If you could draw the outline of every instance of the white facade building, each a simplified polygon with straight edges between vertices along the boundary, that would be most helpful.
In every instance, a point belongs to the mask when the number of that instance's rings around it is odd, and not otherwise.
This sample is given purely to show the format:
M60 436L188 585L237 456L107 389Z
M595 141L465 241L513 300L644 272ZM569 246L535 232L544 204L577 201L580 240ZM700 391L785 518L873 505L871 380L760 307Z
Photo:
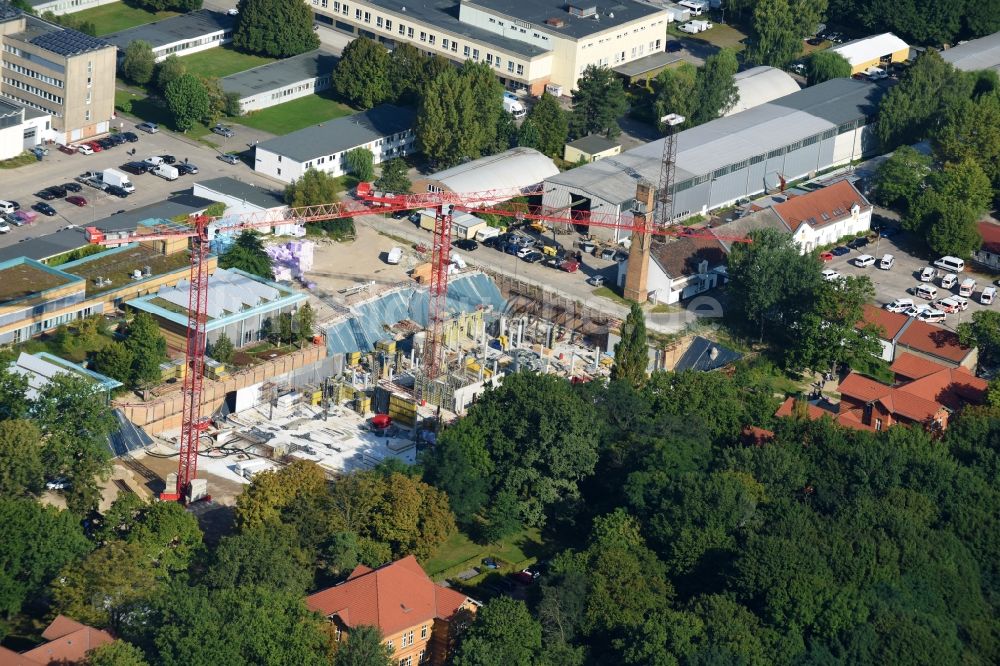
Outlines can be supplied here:
M671 304L693 297L723 284L725 277L726 253L723 244L714 238L696 237L680 237L663 242L653 241L651 247L646 287L650 300L658 303ZM618 264L617 285L623 287L627 272L628 260Z
M320 92L331 87L332 72L338 59L332 53L317 50L273 62L222 78L219 82L226 93L234 93L239 96L242 113L249 113Z
M58 15L69 14L96 7L119 2L119 0L29 0L29 3L34 11L39 15L48 12Z
M217 47L231 42L237 17L224 13L204 9L113 33L103 38L118 47L120 58L131 41L141 40L150 44L157 63L172 55L183 56Z
M401 157L414 151L415 134L413 130L415 112L410 109L385 104L364 112L332 120L263 142L256 146L255 171L289 184L312 168L337 176L349 172L345 154L356 148L365 148L372 152L375 164L397 157Z

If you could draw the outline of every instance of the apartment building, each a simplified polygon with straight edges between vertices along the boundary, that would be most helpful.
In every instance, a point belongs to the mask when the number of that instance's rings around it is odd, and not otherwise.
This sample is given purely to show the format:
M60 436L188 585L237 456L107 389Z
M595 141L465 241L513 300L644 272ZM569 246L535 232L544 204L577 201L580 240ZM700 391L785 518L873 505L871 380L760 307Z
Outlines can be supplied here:
M311 595L305 600L308 607L328 618L332 625L332 634L336 641L350 641L350 631L359 626L376 626L381 630L386 645L392 653L392 663L399 666L440 665L445 663L451 638L449 624L460 611L474 613L479 604L461 593L434 583L412 555L375 569L359 565L344 582Z
M470 60L489 63L506 87L513 90L524 89L538 96L549 83L568 91L573 88L584 69L590 65L615 67L665 50L668 16L664 9L630 0L619 0L607 8L588 3L570 4L549 0L308 0L312 4L316 21L321 25L340 31L377 40L391 48L398 43L410 43L430 55L439 55L457 62Z
M52 138L61 143L69 143L108 132L113 114L116 66L116 48L104 40L46 22L3 4L0 8L0 73L0 93L21 105L51 115Z

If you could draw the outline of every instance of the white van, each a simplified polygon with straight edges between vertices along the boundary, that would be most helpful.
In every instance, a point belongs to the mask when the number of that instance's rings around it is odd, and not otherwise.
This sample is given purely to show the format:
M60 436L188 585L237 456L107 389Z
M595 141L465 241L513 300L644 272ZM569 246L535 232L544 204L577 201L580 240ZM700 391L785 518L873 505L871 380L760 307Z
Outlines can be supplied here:
M387 254L386 260L388 264L399 264L402 257L403 252L400 247L393 247Z
M937 289L929 284L920 284L915 290L915 295L923 299L932 300L936 298L937 294Z
M959 273L964 270L964 261L959 258L951 256L946 256L934 262L934 266L947 270L948 272Z
M879 264L879 268L883 270L890 270L893 266L895 260L893 254L885 254L881 259Z
M919 280L922 282L929 282L933 280L936 276L937 272L934 268L930 267L926 267L921 271Z
M987 286L989 287L984 288L981 294L980 299L981 304L988 305L992 303L996 296L996 288L992 286Z
M945 289L952 289L957 282L957 276L951 273L947 273L941 277L941 281L940 283L941 287Z
M976 284L975 279L969 278L962 281L959 291L959 294L964 297L971 297L975 290Z
M16 210L14 204L8 201L0 200L0 213L13 214Z

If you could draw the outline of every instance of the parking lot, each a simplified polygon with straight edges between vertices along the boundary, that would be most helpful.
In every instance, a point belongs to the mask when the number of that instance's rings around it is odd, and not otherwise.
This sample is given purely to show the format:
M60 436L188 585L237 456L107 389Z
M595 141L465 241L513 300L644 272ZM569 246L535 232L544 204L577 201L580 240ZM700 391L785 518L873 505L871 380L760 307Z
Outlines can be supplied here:
M60 198L48 202L58 213L52 217L39 214L33 223L20 227L12 227L10 233L0 235L0 247L5 247L26 239L51 233L69 224L85 226L121 210L130 210L163 200L173 194L190 191L192 182L222 176L238 177L242 180L276 187L274 183L257 175L244 163L229 165L216 158L220 152L167 131L149 135L135 130L134 122L124 121L124 131L134 131L140 137L137 143L128 143L90 155L62 153L54 145L49 147L49 154L37 163L0 172L0 199L18 202L23 210L31 210L31 206L42 200L34 194L42 189L72 181L85 171L101 171L107 168L119 168L123 163L156 155L172 154L179 161L186 159L199 167L199 174L169 181L151 174L129 175L137 191L126 198L118 198L86 185L79 194L87 199L87 206L78 207ZM230 138L216 137L224 151L246 150L245 138L237 130L237 136ZM134 157L128 154L135 149Z
M921 271L932 264L937 257L922 257L914 246L908 233L901 232L890 238L881 238L858 250L853 250L824 264L824 268L830 268L844 275L867 275L873 282L876 292L875 303L881 307L898 298L911 298L916 305L932 304L908 291L921 284L919 277ZM958 295L961 281L970 277L976 280L978 286L970 299L968 311L949 314L942 325L954 331L960 323L970 321L973 314L981 310L999 306L995 303L991 305L980 305L979 298L983 287L994 284L998 276L989 273L967 261L965 271L958 275L958 282L951 290L940 287L940 276L930 283L937 289L937 300L953 295ZM873 255L878 260L885 254L892 254L895 258L895 264L891 270L880 270L878 264L865 268L854 266L854 259L865 254ZM938 276L945 272L937 268Z

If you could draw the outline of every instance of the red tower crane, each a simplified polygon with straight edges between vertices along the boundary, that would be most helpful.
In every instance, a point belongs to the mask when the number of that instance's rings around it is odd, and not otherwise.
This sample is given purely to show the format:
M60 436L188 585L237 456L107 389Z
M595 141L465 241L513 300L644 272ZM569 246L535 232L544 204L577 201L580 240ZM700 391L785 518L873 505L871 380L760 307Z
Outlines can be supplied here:
M592 215L585 212L554 213L539 206L523 204L498 204L517 197L541 194L540 187L492 190L467 193L439 192L420 194L399 194L378 192L367 182L357 187L355 200L268 212L215 217L196 216L189 226L164 225L130 232L104 232L96 227L86 228L88 242L112 246L138 242L191 238L191 262L189 286L188 331L186 343L180 452L176 485L172 492L163 492L159 499L184 501L196 476L199 437L209 421L200 412L206 349L209 275L207 261L212 233L251 230L289 224L301 224L418 208L433 208L437 210L433 238L428 323L430 334L424 357L424 374L431 378L439 375L442 357L441 330L447 314L447 290L451 243L451 217L453 210L475 211L553 223L650 232L648 222L628 216ZM652 229L654 235L696 235L669 227ZM742 237L727 240L747 241Z

